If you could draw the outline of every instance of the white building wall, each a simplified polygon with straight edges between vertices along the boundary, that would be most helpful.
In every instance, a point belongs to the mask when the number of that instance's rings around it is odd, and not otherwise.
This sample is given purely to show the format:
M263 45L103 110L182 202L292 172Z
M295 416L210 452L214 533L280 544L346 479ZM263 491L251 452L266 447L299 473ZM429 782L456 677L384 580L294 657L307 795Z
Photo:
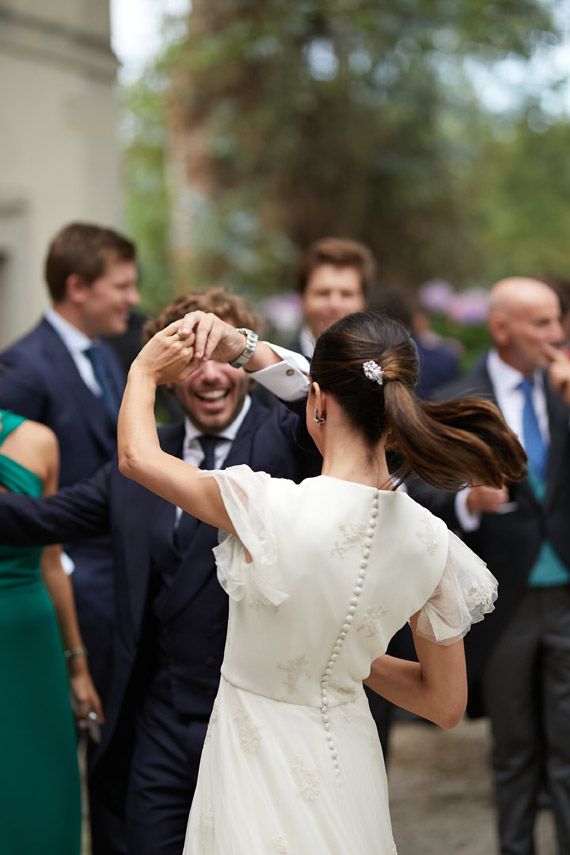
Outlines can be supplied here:
M42 271L47 244L54 233L67 222L78 219L114 226L120 226L119 150L114 86L117 62L110 48L109 0L0 0L0 349L34 324L48 301Z

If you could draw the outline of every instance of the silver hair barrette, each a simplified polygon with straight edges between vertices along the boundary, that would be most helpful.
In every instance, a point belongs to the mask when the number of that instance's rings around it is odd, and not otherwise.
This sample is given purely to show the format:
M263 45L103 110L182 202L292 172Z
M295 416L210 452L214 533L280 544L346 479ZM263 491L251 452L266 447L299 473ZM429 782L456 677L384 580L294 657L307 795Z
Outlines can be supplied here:
M380 365L378 365L375 361L371 360L370 361L364 362L362 367L365 375L369 380L376 383L381 386L383 385L383 375L384 373Z

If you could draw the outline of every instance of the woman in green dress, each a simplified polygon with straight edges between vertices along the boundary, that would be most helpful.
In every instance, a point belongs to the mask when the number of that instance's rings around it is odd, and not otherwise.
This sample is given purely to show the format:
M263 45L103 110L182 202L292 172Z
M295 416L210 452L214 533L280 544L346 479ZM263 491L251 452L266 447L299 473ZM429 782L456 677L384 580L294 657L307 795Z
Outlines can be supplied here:
M11 855L79 855L81 827L80 786L72 706L79 721L84 722L91 711L102 718L101 704L91 680L76 618L71 583L61 564L59 546L51 546L44 549L0 546L0 853ZM49 428L0 409L0 490L21 493L36 497L53 493L57 487L59 460L56 438Z

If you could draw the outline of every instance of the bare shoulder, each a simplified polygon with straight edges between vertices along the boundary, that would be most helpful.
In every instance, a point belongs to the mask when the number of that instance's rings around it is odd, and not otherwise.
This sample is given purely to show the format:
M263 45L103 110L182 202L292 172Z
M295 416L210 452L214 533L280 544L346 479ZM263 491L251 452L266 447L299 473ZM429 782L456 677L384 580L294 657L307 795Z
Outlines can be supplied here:
M33 421L27 420L17 427L7 438L2 447L2 453L34 472L43 480L57 467L59 459L59 452L57 440L53 431L46 425Z

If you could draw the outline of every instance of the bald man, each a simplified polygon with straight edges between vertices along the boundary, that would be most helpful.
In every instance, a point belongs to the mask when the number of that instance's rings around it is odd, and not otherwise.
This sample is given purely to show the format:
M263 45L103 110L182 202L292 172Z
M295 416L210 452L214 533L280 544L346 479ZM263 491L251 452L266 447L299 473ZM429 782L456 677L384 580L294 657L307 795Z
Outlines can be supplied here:
M466 642L471 685L478 688L484 711L490 716L493 742L492 757L498 813L500 852L504 855L532 855L537 796L544 779L552 801L561 855L570 851L570 362L560 349L563 339L558 295L545 284L534 279L518 277L501 280L492 289L487 321L494 345L468 377L437 395L442 400L469 393L495 401L528 453L528 478L499 490L479 485L455 495L430 491L422 499L460 533L466 543L480 555L499 580L499 596L493 616L474 627ZM478 696L472 689L471 710Z

